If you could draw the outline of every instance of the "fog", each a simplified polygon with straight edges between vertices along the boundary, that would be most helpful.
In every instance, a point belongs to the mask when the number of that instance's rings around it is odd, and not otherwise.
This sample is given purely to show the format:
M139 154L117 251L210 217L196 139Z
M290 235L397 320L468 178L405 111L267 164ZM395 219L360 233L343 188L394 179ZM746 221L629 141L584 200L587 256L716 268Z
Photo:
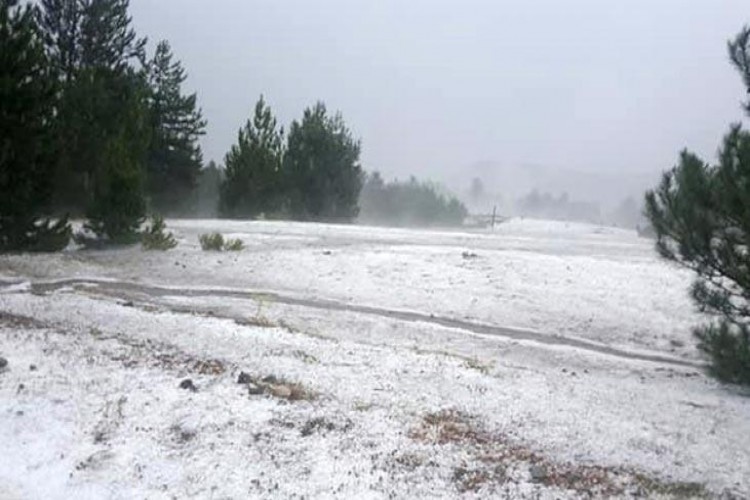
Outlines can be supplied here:
M726 56L726 43L750 18L747 0L697 1L675 0L615 2L546 0L506 2L476 1L353 1L132 0L131 9L136 30L152 42L167 38L189 72L187 88L197 91L209 128L203 144L206 159L221 161L260 94L264 94L282 124L287 124L318 99L340 112L361 142L363 168L382 171L384 178L416 176L437 180L463 197L475 176L483 180L489 201L506 205L534 188L612 207L629 195L637 196L676 160L678 151L686 146L711 159L728 124L742 118L738 104L744 91Z

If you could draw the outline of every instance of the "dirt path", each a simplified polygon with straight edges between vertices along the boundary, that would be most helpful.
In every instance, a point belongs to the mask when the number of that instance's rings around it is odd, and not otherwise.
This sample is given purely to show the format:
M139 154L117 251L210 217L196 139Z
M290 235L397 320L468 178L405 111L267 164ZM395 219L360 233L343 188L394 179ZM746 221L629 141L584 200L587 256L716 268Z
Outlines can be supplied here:
M625 359L650 362L668 365L702 369L704 365L697 362L663 355L629 351L581 339L527 330L485 324L411 311L389 309L365 305L351 304L323 299L303 298L272 292L215 288L178 288L116 280L103 280L84 278L74 278L50 281L40 281L31 283L31 293L44 294L67 288L93 287L111 296L126 298L126 294L133 293L155 298L168 296L183 297L221 297L253 300L261 298L282 304L332 311L351 312L383 317L408 322L422 322L477 334L514 340L530 341L545 345L568 347ZM0 280L0 286L14 285L19 283Z

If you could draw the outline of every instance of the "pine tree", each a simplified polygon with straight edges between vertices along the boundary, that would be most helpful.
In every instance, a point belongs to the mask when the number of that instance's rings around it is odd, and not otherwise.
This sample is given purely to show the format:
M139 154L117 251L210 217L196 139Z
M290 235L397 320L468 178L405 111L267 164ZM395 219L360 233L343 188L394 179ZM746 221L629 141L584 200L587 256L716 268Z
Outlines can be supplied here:
M277 127L277 122L262 95L256 104L254 115L238 133L238 141L227 154L225 160L225 177L220 189L220 211L225 217L253 217L262 214L274 214L281 208L282 196L281 170L283 153L283 131Z
M62 90L59 97L55 122L58 151L57 177L57 205L83 212L90 218L88 225L98 236L114 241L130 241L136 238L136 230L145 213L145 203L143 198L145 159L149 138L144 104L146 95L143 75L134 66L133 62L143 64L145 39L139 39L130 25L131 20L127 12L129 0L42 0L41 24L44 28L49 52L60 75Z
M106 127L105 135L100 143L94 143L96 157L93 164L91 188L91 200L86 212L88 220L85 227L101 239L118 244L136 243L139 238L139 229L146 216L145 185L145 160L147 151L149 132L145 97L147 92L142 78L131 70L128 74L92 80L91 93L98 96L100 105L97 110L103 112L110 110L109 120L101 115L97 121Z
M53 117L56 87L51 66L46 55L34 13L29 5L21 7L17 0L0 0L0 251L55 251L66 246L70 237L70 228L65 218L55 222L39 218L50 197L51 189L50 177L53 155L50 124Z
M363 183L363 173L359 163L360 143L353 138L340 115L328 116L325 105L319 101L314 107L306 109L301 122L294 121L290 128L283 168L286 191L289 197L289 210L292 217L304 220L324 220L349 221L356 217L359 211L358 200Z
M711 315L713 322L695 330L701 348L712 357L712 371L722 380L750 384L750 244L750 134L735 123L724 139L716 165L710 165L689 151L682 151L677 166L665 174L659 188L646 194L646 213L656 233L658 250L664 258L678 263L694 271L698 277L692 288L692 297L702 311ZM747 27L729 45L729 53L750 92L750 27ZM744 107L750 116L750 102Z
M187 77L184 69L179 61L174 61L168 42L163 41L158 44L153 59L148 63L147 70L150 91L149 106L152 134L148 157L148 190L153 206L161 212L184 208L192 191L195 187L202 165L202 154L197 140L205 133L206 123L196 103L196 94L183 95L181 88Z

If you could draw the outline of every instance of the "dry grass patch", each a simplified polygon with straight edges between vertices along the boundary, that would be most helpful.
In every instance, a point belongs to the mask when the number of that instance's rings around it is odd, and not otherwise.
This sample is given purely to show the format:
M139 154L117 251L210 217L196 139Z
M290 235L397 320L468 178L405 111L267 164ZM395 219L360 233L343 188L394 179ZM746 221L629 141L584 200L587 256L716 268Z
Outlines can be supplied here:
M444 410L424 415L418 424L410 431L409 436L420 443L436 446L455 446L462 465L455 468L451 479L459 492L477 491L485 487L491 488L502 485L510 479L509 471L521 471L521 479L552 488L572 491L592 497L606 497L629 496L673 498L708 498L712 496L703 484L665 481L630 469L558 462L511 439L503 434L486 430L477 417L455 410ZM465 465L467 455L474 466Z
M441 445L452 443L463 443L475 445L486 444L487 436L476 427L474 417L456 410L444 410L436 413L431 413L424 416L420 425L413 429L409 434L412 439L425 443Z
M477 358L469 358L464 362L464 366L477 371L484 375L488 375L494 364L481 361Z

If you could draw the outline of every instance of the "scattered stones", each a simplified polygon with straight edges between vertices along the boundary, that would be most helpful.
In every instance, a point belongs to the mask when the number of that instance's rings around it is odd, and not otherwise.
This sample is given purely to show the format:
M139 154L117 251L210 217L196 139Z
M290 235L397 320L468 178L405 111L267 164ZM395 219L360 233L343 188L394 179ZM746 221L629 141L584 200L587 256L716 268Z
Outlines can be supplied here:
M283 380L273 375L269 375L260 379L245 372L241 372L238 377L237 384L246 385L249 396L254 396L266 394L273 396L273 397L290 401L307 400L315 399L316 395L301 385L296 383L291 383Z
M312 435L315 431L320 430L331 431L335 430L335 424L329 421L322 417L317 417L307 421L303 427L301 431L301 436L306 437Z
M196 387L191 379L185 379L180 382L179 387L179 388L187 390L189 390L192 392L197 392L197 387Z
M190 429L182 426L178 424L174 424L170 429L174 438L177 443L183 444L187 443L193 440L197 435L197 431L194 429Z
M473 252L465 251L462 253L462 257L465 259L473 259L478 257L478 254L477 254Z
M252 396L255 395L262 395L265 391L265 389L261 386L257 385L253 383L248 383L247 386L248 390L248 394Z

